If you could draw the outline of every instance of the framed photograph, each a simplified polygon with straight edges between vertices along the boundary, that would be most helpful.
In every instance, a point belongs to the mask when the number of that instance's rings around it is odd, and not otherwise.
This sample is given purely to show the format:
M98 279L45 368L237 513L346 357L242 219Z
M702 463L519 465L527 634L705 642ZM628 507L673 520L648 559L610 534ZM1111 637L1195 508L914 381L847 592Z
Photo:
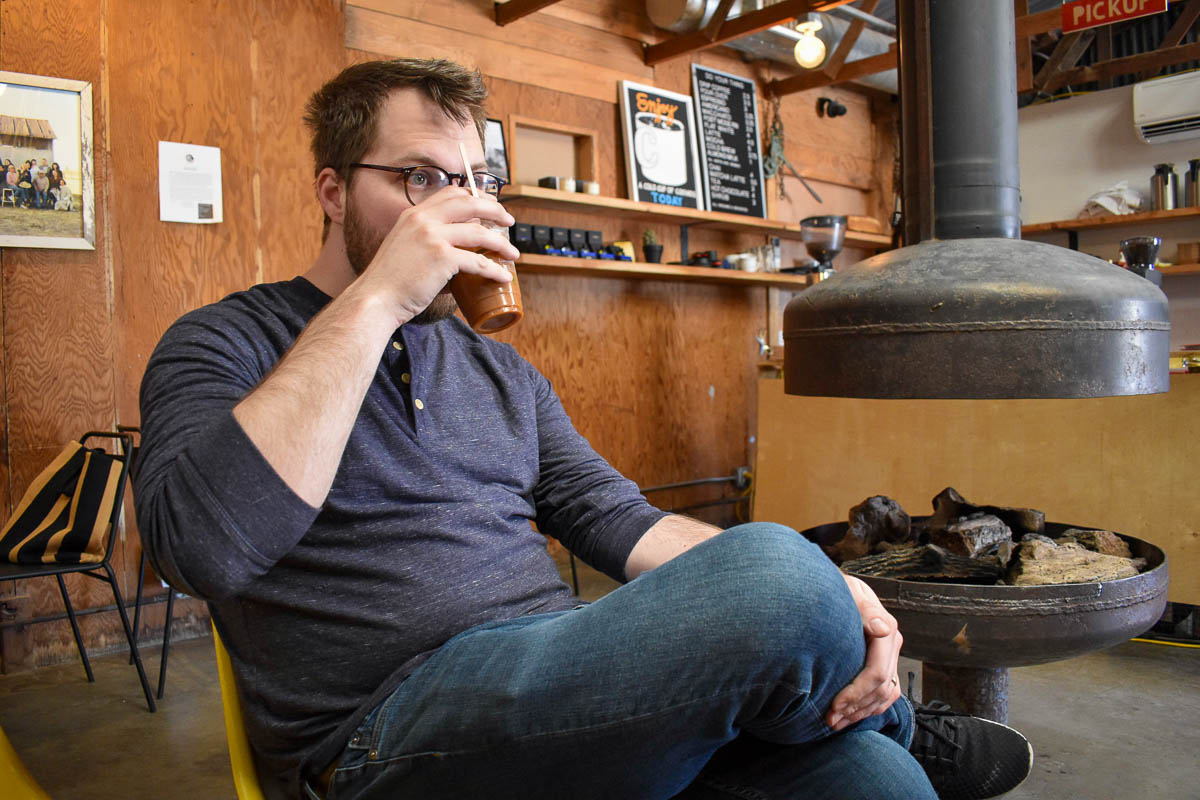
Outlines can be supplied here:
M484 143L485 157L490 172L506 181L511 181L509 170L503 125L501 121L487 118L485 126L485 139Z
M23 247L69 249L95 249L95 214L93 172L92 87L89 82L0 71L0 206L0 247Z
M628 81L621 81L620 103L630 199L685 208L704 209L692 98L688 96Z

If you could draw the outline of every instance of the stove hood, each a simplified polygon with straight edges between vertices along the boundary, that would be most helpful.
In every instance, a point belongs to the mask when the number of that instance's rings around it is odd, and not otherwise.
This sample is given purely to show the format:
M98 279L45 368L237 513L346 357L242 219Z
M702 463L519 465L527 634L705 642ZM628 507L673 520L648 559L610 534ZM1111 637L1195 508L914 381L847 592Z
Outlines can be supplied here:
M903 186L906 246L853 265L797 295L786 307L783 324L785 390L788 394L877 398L1073 398L1156 393L1168 391L1169 327L1166 296L1150 281L1097 258L1052 245L1021 241L1014 16L1012 0L903 0L899 3Z

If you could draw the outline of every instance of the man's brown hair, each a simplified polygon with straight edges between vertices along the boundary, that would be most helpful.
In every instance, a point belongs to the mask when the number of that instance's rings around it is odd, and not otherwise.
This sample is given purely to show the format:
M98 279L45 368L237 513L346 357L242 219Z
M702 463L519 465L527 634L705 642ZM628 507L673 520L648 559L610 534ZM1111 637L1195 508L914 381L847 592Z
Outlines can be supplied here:
M404 59L362 62L348 67L312 95L307 105L304 120L312 132L311 146L316 176L327 167L334 169L342 180L349 180L350 164L361 160L375 139L380 107L391 91L403 88L417 88L449 118L461 124L473 121L482 141L486 122L485 102L487 91L478 72L444 59ZM326 215L323 237L328 233L330 219Z

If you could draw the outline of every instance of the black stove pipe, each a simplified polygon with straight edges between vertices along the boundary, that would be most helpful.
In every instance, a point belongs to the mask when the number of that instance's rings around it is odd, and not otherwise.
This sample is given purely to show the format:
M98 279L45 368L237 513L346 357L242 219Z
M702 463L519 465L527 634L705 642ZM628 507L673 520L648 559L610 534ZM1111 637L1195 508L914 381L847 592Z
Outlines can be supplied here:
M933 137L935 237L941 239L992 237L1020 239L1020 205L1014 5L1010 0L928 0L931 34L936 45L930 51ZM953 102L938 102L939 98L953 98Z
M1049 244L1021 241L1014 10L1012 0L898 0L905 247L885 252L841 270L791 299L784 313L785 389L789 394L873 398L997 398L1094 397L1168 391L1169 325L1165 295L1147 280L1094 257Z
M989 237L1021 238L1016 73L1012 63L1015 50L1014 7L1008 0L901 0L897 7L900 35L903 124L903 182L906 244L912 244L932 238L945 239Z

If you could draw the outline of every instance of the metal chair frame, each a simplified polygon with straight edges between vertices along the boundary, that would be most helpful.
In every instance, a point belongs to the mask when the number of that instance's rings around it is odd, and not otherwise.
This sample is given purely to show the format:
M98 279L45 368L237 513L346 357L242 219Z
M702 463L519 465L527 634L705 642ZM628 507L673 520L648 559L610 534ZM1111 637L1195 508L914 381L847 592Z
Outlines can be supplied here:
M170 638L176 592L168 585L159 672L156 696L160 701L164 696L165 690L165 679L169 654ZM147 560L144 543L141 551L136 594L133 627L135 643L140 633L140 619L143 600L144 583ZM134 443L130 449L131 458L130 467L131 473L136 473L140 442L140 426L117 425L117 432L129 435Z
M35 565L0 563L0 581L16 580L52 576L56 578L79 653L89 682L95 680L63 576L76 573L108 583L112 591L141 685L150 711L156 711L156 705L148 683L115 573L110 564L122 511L124 494L131 463L132 438L128 433L100 431L88 431L79 440L85 447L92 438L115 439L121 446L115 456L122 464L117 486L117 498L110 516L104 555L100 562L74 564L58 563Z
M234 676L231 660L214 623L212 623L213 636L232 773L238 800L264 800L264 794L259 781L251 747L245 731L243 711Z

